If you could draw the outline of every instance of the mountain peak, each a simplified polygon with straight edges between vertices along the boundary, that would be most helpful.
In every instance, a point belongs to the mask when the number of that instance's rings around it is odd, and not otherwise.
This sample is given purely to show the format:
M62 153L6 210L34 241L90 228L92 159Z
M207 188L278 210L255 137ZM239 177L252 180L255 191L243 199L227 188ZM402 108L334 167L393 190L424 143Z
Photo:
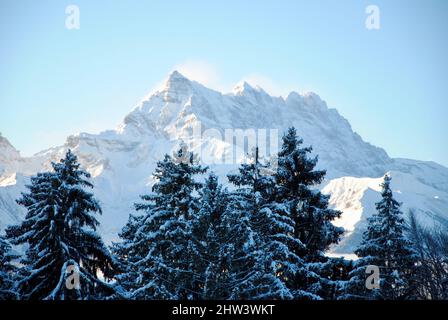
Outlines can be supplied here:
M18 154L18 152L14 147L9 141L9 140L0 133L0 149L3 153L4 152L7 150Z
M328 109L328 107L325 101L321 99L321 97L317 94L313 92L308 92L301 94L294 91L290 92L286 99L286 102L291 105L295 105L297 104L314 109L318 108L319 109L324 109L322 110Z
M188 80L187 78L178 71L176 70L175 70L171 72L168 77L168 81L183 80Z
M5 171L8 171L8 168L13 168L15 163L18 161L20 161L21 157L19 151L10 143L6 137L3 137L0 133L0 179L4 175Z
M187 78L178 71L174 70L175 71L171 72L165 82L163 91L168 92L188 92L192 88L192 84L193 82L189 79Z
M233 90L233 93L236 95L241 95L257 93L265 93L265 92L261 87L257 86L254 87L251 85L246 81L242 81L236 85Z

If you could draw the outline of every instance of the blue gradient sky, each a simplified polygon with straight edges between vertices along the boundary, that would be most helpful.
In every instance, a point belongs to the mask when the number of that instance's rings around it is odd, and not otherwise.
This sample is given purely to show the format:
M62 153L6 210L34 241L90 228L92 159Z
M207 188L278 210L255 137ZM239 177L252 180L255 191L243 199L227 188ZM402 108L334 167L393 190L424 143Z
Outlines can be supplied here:
M25 156L62 142L67 135L81 131L94 132L115 127L130 109L175 67L214 88L230 91L232 86L242 79L258 83L274 94L284 94L290 90L316 92L350 121L354 129L367 141L384 148L392 156L436 161L448 166L447 120L448 116L448 1L400 1L396 0L378 1L279 1L146 1L23 1L1 0L0 6L0 130ZM381 11L381 30L365 29L365 7L370 4L378 5ZM81 15L81 30L65 29L65 7L70 4L79 5Z

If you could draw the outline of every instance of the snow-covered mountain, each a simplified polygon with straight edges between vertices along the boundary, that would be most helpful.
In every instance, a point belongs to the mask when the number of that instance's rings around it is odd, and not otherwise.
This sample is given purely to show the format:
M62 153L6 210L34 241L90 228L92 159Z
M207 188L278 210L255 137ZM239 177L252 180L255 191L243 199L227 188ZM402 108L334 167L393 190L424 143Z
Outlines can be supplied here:
M172 153L181 140L191 146L221 178L221 182L226 182L225 174L237 167L237 163L220 164L223 158L229 157L239 160L238 154L244 154L244 143L225 139L226 129L241 129L248 133L253 129L278 129L279 137L290 126L295 126L304 140L304 144L313 146L313 152L319 156L318 167L327 169L327 178L321 187L324 192L331 194L331 204L344 212L342 218L335 223L348 229L344 241L333 251L341 253L349 253L357 243L365 225L365 219L374 211L374 202L379 199L379 185L385 172L390 172L393 178L392 185L398 199L404 202L404 209L413 208L418 214L420 220L427 224L444 223L448 220L448 169L432 162L390 158L385 151L366 142L352 130L349 122L314 93L300 94L292 91L286 99L279 97L272 97L260 88L244 83L237 85L232 93L224 94L207 88L175 71L169 75L162 89L148 96L127 115L117 129L95 134L82 133L68 137L64 145L45 150L29 158L22 158L6 139L0 136L0 228L20 220L24 212L14 202L31 174L50 168L50 162L59 160L70 147L79 157L81 163L93 176L96 196L100 199L103 208L102 227L101 232L107 241L112 241L133 210L133 203L138 200L140 194L148 192L153 180L151 176L156 163L166 153ZM272 133L266 140L271 141Z

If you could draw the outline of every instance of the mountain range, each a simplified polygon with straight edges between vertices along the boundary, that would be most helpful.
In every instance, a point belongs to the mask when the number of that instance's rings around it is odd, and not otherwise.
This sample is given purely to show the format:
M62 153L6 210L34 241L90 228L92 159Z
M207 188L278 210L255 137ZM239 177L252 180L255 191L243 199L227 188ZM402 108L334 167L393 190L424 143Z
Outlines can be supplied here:
M211 170L215 171L223 183L227 184L226 174L238 168L238 154L244 155L249 147L247 142L218 138L226 136L226 130L238 129L244 132L266 130L270 133L266 140L268 149L273 149L277 138L290 126L294 126L306 145L312 145L312 155L318 155L318 168L327 170L326 178L318 188L331 196L330 206L343 211L342 217L334 223L345 228L346 232L340 244L331 249L331 254L351 254L358 243L366 226L366 220L375 210L374 203L380 199L380 184L385 174L392 175L392 188L397 199L403 203L403 212L414 211L419 221L428 226L448 223L448 168L433 162L389 157L386 151L363 140L351 127L349 122L316 94L291 92L286 98L271 96L259 87L254 87L245 82L238 84L231 93L224 94L208 88L197 82L188 79L175 70L168 76L163 87L147 96L127 114L117 128L96 134L82 133L69 136L64 144L40 152L31 157L22 157L5 137L0 136L0 231L10 224L19 222L24 216L24 210L14 202L24 190L30 176L40 171L50 170L52 161L58 161L69 148L76 153L81 163L91 174L95 186L94 193L100 201L103 209L100 232L107 242L115 241L119 231L133 211L133 203L139 200L139 195L148 193L153 182L152 173L158 160L166 153L172 154L181 141L188 144L205 159ZM220 163L226 156L236 160L224 164ZM194 128L200 128L199 134L194 134ZM272 133L278 132L278 137Z

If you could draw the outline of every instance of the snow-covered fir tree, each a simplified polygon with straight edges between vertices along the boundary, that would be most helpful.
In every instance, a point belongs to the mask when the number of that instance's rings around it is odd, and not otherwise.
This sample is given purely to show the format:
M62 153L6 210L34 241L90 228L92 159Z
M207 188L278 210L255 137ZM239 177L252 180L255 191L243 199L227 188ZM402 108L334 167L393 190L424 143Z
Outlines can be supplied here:
M223 261L224 271L223 280L220 285L226 290L225 298L232 300L261 299L275 299L290 298L289 292L282 282L270 272L266 265L268 263L263 246L257 233L253 228L250 213L245 206L245 200L233 194L230 199L228 207L222 216L221 224L221 228L224 232L221 246L219 254L219 261Z
M252 228L250 217L240 204L238 199L232 199L227 210L224 213L222 217L222 223L225 233L222 245L220 249L220 261L224 261L224 272L225 281L222 281L222 286L228 292L226 299L234 300L259 299L279 299L290 298L289 292L282 282L270 272L266 265L269 261L265 259L265 253L256 233Z
M163 160L158 162L154 175L156 181L152 188L152 194L142 196L144 203L135 204L137 211L142 212L142 218L131 217L126 227L122 232L123 242L115 244L114 249L122 263L126 265L127 273L118 277L119 284L131 291L129 297L133 299L197 299L200 294L200 275L195 274L194 267L197 262L198 257L192 237L192 221L196 220L196 216L199 209L197 197L194 193L203 185L194 179L194 175L203 173L207 170L196 163L192 153L184 148L180 148L173 158L167 154Z
M196 245L198 257L195 272L202 275L201 299L252 299L285 298L287 293L282 283L264 267L268 262L265 258L264 252L258 242L258 236L252 228L252 223L247 210L243 210L241 204L245 202L237 199L237 195L228 193L219 183L217 178L212 172L205 182L204 186L200 191L200 210L194 223L194 241Z
M2 236L0 236L0 300L5 300L16 299L17 297L13 288L15 275L18 269L12 264L12 260L18 257L11 254L11 246L6 239Z
M309 157L312 147L302 147L303 140L298 138L295 128L291 127L283 137L283 142L278 157L278 168L275 176L276 192L276 202L281 203L288 217L294 221L294 229L292 235L296 241L301 243L300 248L296 247L294 253L306 262L308 266L307 272L297 272L294 281L294 288L297 293L294 297L301 298L301 292L307 292L319 296L325 295L325 289L329 284L327 278L319 275L321 270L328 259L324 253L331 245L337 243L344 230L333 225L332 221L340 216L342 212L328 208L329 196L323 194L316 188L323 180L326 173L325 170L316 170L317 156L313 158Z
M200 299L225 299L229 296L227 265L227 261L223 244L226 234L227 227L222 224L222 219L223 215L226 210L229 199L228 192L219 184L218 177L212 172L207 178L203 186L199 191L200 197L199 204L200 208L195 221L193 221L193 237L199 259L196 260L196 264L194 269L197 274L201 275Z
M88 192L85 188L93 188L92 184L87 179L91 176L81 168L76 156L69 150L59 163L52 163L54 172L39 173L31 179L31 184L27 186L29 192L23 194L17 202L28 210L25 219L20 225L8 227L5 233L13 245L27 244L28 248L21 262L23 266L20 271L20 277L16 285L20 299L98 299L103 298L112 293L112 288L106 283L99 279L97 272L101 271L105 278L113 278L114 260L96 232L99 223L94 215L101 213L101 208L92 193Z
M406 226L400 210L400 203L395 200L390 185L391 179L389 175L386 175L382 184L381 201L375 204L377 212L368 219L368 226L363 235L363 239L360 245L355 252L360 259L356 261L354 270L350 273L351 279L346 285L346 290L345 299L375 299L388 300L411 299L415 298L415 290L413 277L416 270L417 255L413 249L412 244L406 237L404 233ZM369 274L366 274L366 268L370 265L379 267L379 288L368 289L366 285L366 280Z
M350 274L353 269L354 260L348 260L341 257L329 257L325 261L318 264L312 264L311 270L313 267L317 267L320 280L320 285L321 289L319 293L321 298L325 300L339 300L345 293L345 287L347 283L350 279Z
M235 185L237 189L233 196L233 210L246 219L252 232L253 244L257 254L256 260L259 264L258 269L265 274L265 281L273 281L272 290L263 293L265 298L277 298L284 299L293 298L300 293L294 290L292 282L298 272L304 272L304 261L296 254L302 247L302 243L293 237L294 229L294 221L284 205L275 201L275 181L268 164L260 162L258 149L257 147L248 164L241 164L238 174L228 175L229 181ZM301 295L307 295L307 292L300 292Z
M134 245L134 241L137 231L142 225L143 220L146 216L130 214L127 222L119 234L121 241L112 243L111 250L117 261L120 266L120 272L115 277L116 280L115 287L118 293L119 291L123 297L128 299L132 298L130 294L138 288L137 278L140 276L139 271L135 263L145 255L146 249L142 246L138 246Z

